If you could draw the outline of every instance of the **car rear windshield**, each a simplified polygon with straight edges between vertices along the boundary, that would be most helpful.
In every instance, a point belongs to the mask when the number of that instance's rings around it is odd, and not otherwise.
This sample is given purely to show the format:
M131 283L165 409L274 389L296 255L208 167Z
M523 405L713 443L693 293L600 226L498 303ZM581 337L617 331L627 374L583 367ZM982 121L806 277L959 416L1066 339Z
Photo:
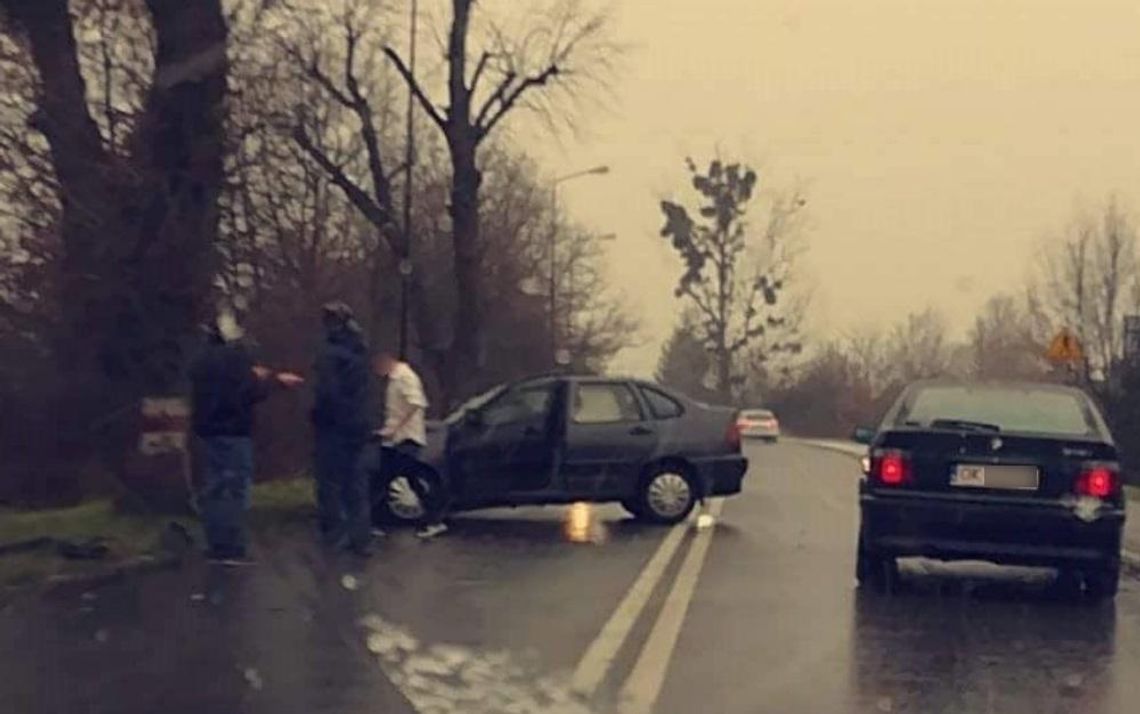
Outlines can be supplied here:
M765 410L746 410L743 414L746 418L761 419L769 419L774 417L774 415L771 411Z
M1057 435L1099 435L1098 421L1091 411L1091 405L1078 393L1063 390L1026 387L979 387L942 385L925 387L915 391L903 404L896 420L897 424L928 426L937 421L994 426L1004 432L1020 432Z

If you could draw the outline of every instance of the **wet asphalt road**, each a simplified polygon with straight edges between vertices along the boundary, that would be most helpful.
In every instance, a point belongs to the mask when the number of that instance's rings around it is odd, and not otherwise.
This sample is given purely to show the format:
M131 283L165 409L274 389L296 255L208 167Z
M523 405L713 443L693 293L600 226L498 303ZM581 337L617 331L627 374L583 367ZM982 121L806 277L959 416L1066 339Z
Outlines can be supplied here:
M597 688L587 700L570 693L571 674L666 537L666 531L627 522L619 507L501 511L457 517L450 534L425 544L403 533L388 536L368 565L319 551L304 533L285 533L261 539L257 566L223 572L196 565L85 590L70 588L39 599L20 599L0 612L0 712L269 712L278 713L544 712L605 714L630 711L620 693L633 671L658 669L651 697L657 714L784 712L1065 712L1130 714L1140 710L1140 583L1128 578L1114 606L1094 607L1077 600L1045 572L907 562L903 592L890 598L856 592L852 582L856 465L849 457L796 445L749 447L754 464L743 495L726 501L703 561L693 556L701 532L686 528L676 554L634 618ZM680 613L676 640L658 636L669 627L669 612ZM691 561L700 566L689 592L683 587Z

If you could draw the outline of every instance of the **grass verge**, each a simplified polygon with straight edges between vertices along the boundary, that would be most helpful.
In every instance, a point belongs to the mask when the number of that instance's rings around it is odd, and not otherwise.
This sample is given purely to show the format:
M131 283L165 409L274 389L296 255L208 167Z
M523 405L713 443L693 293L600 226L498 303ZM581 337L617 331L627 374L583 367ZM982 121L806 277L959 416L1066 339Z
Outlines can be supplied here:
M201 542L200 530L194 518L129 513L118 508L109 500L100 500L65 509L26 511L0 510L0 588L26 586L62 578L95 576L121 568L126 564L154 562L170 555L163 543L163 535L171 522L177 523L193 534L197 544ZM302 478L293 480L268 482L254 485L249 523L253 531L281 529L306 520L313 508L312 482ZM66 559L59 552L56 541L82 543L99 538L109 551L106 557L95 560ZM18 543L28 543L28 548L3 553L5 547Z

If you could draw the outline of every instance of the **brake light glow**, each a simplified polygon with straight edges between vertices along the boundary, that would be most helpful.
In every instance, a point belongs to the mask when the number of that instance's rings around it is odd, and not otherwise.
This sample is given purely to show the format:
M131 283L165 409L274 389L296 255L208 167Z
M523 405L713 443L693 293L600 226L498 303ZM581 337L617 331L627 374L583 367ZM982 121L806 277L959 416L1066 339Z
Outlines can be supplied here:
M1102 499L1112 497L1119 491L1120 485L1118 472L1114 467L1103 465L1098 465L1085 468L1078 477L1075 485L1075 489L1078 495Z
M899 486L911 481L911 467L909 459L905 454L898 452L885 452L875 456L872 460L871 469L873 475L880 484L887 486Z
M735 419L730 424L726 436L726 441L729 447L735 450L742 450L742 431L746 428L746 424L740 419Z

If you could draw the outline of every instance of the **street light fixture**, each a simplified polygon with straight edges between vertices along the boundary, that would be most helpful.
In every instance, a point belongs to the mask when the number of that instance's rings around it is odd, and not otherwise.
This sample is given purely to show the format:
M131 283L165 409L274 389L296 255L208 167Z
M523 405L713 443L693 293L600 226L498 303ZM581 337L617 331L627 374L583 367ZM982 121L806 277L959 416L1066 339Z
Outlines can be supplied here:
M551 185L550 267L549 294L550 306L549 324L551 347L551 358L556 365L560 363L559 357L565 358L565 354L560 354L557 335L557 272L556 253L558 226L558 187L565 182L588 176L601 176L610 174L610 167L606 165L600 165L592 168L568 174L555 178Z
M413 214L412 213L414 166L416 156L415 117L416 101L413 88L409 81L406 120L405 170L403 207L403 249L398 264L400 283L399 345L398 352L401 360L406 360L408 356L409 336L411 281L414 268L412 253ZM418 11L418 0L412 0L410 7L409 38L409 70L414 78L416 68Z

